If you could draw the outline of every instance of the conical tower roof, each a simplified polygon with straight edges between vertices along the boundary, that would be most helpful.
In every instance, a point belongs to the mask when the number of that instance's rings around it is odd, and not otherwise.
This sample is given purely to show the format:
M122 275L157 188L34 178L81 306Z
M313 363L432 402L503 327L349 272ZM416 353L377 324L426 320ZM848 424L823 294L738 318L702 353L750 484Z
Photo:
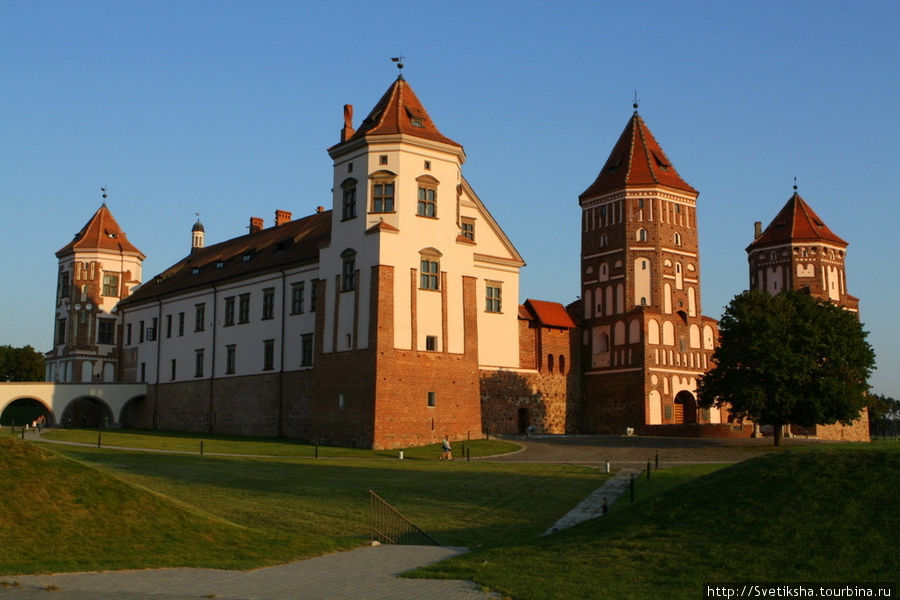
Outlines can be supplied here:
M408 83L401 74L392 84L350 138L352 140L374 135L404 134L461 147L458 143L442 135Z
M126 252L136 254L143 260L145 256L140 250L130 243L124 232L118 224L107 206L103 203L81 230L75 235L72 241L55 253L58 258L79 250L104 250L116 252Z
M580 195L582 199L618 189L633 186L660 185L695 194L699 193L681 178L644 121L635 110L595 181Z
M747 249L748 252L756 248L795 242L828 242L846 247L847 242L832 232L824 222L799 195L796 190L775 218L762 233Z

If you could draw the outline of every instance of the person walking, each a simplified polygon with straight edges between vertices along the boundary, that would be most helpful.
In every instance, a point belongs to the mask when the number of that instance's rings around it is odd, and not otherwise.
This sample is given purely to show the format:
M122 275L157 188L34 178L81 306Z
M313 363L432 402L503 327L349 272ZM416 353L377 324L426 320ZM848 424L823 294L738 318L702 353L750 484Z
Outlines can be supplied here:
M439 460L446 460L453 461L451 444L447 435L445 435L442 444L442 452Z

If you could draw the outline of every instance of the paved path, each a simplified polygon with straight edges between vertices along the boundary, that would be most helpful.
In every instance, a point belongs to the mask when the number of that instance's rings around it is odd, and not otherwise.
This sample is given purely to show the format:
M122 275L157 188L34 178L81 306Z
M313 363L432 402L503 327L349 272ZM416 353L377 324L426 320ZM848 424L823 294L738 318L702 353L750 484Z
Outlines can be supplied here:
M51 600L194 600L205 598L228 600L481 600L500 597L482 591L472 582L449 580L403 579L394 575L455 556L466 550L461 548L384 545L354 550L252 571L231 571L189 568L101 572L33 576L0 577L0 582L18 582L18 586L0 587L0 598L13 600L39 598Z
M605 500L608 507L612 505L629 487L632 476L640 472L636 469L622 469L593 492L584 500L544 532L544 536L548 535L590 519L603 516L603 505Z

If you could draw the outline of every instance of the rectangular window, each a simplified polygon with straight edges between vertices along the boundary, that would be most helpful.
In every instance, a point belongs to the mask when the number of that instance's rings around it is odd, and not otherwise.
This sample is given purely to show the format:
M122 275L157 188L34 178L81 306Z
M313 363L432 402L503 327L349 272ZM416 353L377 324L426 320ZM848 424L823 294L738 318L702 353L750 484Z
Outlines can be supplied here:
M195 349L195 377L203 377L204 367L204 349Z
M292 285L291 314L300 314L304 312L304 282L300 282Z
M170 370L171 368L170 376L170 380L175 380L176 378L176 359L171 359L170 364Z
M232 344L226 346L226 374L235 374L236 350L236 345Z
M343 190L342 217L343 220L351 219L356 217L356 189L355 185L346 187Z
M426 336L426 351L437 351L437 336Z
M274 339L263 340L264 346L264 361L263 370L268 371L274 369Z
M171 339L172 335L172 315L170 314L166 316L166 337Z
M372 212L377 213L394 212L394 182L388 183L374 183L373 190Z
M59 290L59 298L68 298L70 295L70 276L69 271L60 271Z
M233 326L235 322L235 297L231 296L225 298L224 316L224 326Z
M242 294L239 298L239 309L238 322L242 324L249 322L250 306L250 294Z
M185 315L184 311L179 313L178 336L180 337L184 335L185 325Z
M421 259L420 288L426 290L439 290L439 262L427 259Z
M205 303L195 304L195 332L204 331L205 327Z
M497 313L501 313L501 293L502 291L500 282L486 282L486 306L485 310L488 312Z
M116 297L119 295L119 275L115 273L104 273L103 278L102 295Z
M263 290L262 320L269 320L274 318L274 314L275 292L274 288L268 288Z
M474 242L474 237L475 223L474 219L462 218L461 221L461 236L469 240Z
M140 366L140 382L142 383L146 382L146 363L141 361Z
M56 344L66 344L66 318L58 319L57 327Z
M417 215L428 217L436 217L436 190L433 188L419 187L418 192Z
M132 325L133 324L130 323L126 324L126 345L129 346L132 344Z
M145 338L145 321L141 320L138 325L138 343L143 343Z
M300 366L311 366L313 363L313 334L303 334L301 337L301 359Z
M310 306L310 312L315 312L316 310L317 296L318 280L315 279L311 281Z
M153 341L157 339L158 318L153 316L152 322L152 326L147 329L147 341Z
M343 259L341 286L341 291L353 291L356 287L355 252L345 252Z
M104 319L102 318L98 320L98 335L97 344L115 344L115 319Z
M432 391L428 391L430 392L427 392L427 406L430 407L435 407L436 405L436 393Z

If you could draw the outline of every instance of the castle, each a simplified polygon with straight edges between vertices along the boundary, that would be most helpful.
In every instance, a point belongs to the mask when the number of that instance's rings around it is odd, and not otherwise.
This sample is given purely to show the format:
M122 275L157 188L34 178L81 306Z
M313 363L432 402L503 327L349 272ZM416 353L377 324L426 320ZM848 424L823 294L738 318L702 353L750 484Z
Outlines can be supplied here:
M726 410L697 408L696 381L709 368L717 337L716 321L702 315L695 189L683 180L635 109L597 178L578 199L582 210L581 299L569 306L533 299L518 304L522 257L463 175L464 147L442 134L401 74L356 128L351 105L346 105L339 141L328 150L333 163L333 204L301 218L277 209L273 226L252 216L248 234L208 246L200 220L192 227L190 253L160 274L142 281L142 253L130 243L104 203L71 242L60 250L55 345L47 355L47 381L145 381L148 394L129 402L116 419L121 426L260 436L280 436L362 447L392 448L499 433L621 433L628 427L647 434L749 435L751 428L729 421ZM844 289L843 240L819 228L814 242L774 225L759 233L750 248L751 285L773 290L806 285L811 291L856 307Z

